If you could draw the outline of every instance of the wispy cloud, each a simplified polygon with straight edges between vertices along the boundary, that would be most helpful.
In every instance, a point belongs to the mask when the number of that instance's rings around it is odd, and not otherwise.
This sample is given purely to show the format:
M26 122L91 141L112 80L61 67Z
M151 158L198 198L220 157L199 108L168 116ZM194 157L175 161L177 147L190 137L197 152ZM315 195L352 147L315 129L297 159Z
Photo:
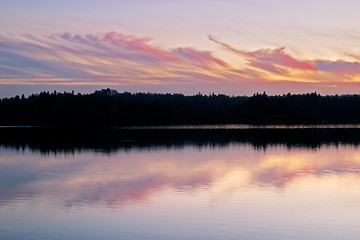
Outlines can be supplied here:
M285 75L289 74L289 70L299 70L308 71L309 81L316 79L318 79L318 75L311 75L311 72L319 72L335 74L339 77L340 82L342 75L355 75L360 74L360 62L350 62L342 60L333 61L320 59L321 60L302 60L292 56L285 51L285 47L281 47L274 49L262 49L251 52L249 52L237 49L217 39L213 36L209 34L208 39L218 44L227 50L246 58L250 66L254 67L260 70L271 72L276 74ZM358 59L355 55L349 55Z
M188 76L187 82L195 82L199 80L190 77L195 73L211 78L215 76L217 71L223 71L229 64L213 56L211 52L198 50L193 48L180 48L165 50L151 44L151 38L141 38L114 32L109 33L96 35L91 34L85 35L76 35L65 33L42 37L30 35L14 36L0 36L0 69L2 79L14 79L14 83L19 79L28 79L25 81L32 81L42 79L52 79L67 78L72 81L81 83L86 82L111 82L120 84L155 83L152 79L177 78ZM186 68L186 74L177 74Z
M352 62L341 60L333 61L326 59L300 59L286 51L284 47L272 49L260 49L253 51L247 51L239 49L221 41L212 35L208 35L208 39L221 47L216 53L191 47L179 47L171 49L156 46L151 38L128 35L116 32L110 32L101 34L83 34L61 33L48 36L38 36L28 34L20 35L0 35L0 84L38 84L81 85L87 84L96 85L110 84L115 85L153 85L176 84L204 86L205 89L208 84L216 84L220 86L257 87L266 86L270 82L283 82L283 88L291 83L304 82L324 88L341 86L345 83L358 82L360 71L360 64L355 54L350 54L356 61ZM239 57L239 61L233 62L224 60L222 50L232 53Z
M334 61L320 60L316 60L318 61L314 61L314 64L318 70L326 72L331 72L339 74L348 74L353 75L360 74L360 63L358 62L347 62L342 60Z

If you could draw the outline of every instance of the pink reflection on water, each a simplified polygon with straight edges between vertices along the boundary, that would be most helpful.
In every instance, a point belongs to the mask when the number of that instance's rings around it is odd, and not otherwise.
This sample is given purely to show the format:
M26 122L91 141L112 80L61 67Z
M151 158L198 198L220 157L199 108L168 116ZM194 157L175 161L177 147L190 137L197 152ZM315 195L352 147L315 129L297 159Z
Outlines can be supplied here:
M360 155L354 146L330 146L313 149L293 148L289 150L282 146L273 146L264 151L258 151L247 145L236 144L225 147L206 147L201 149L191 146L181 149L133 150L126 152L121 151L113 155L101 155L90 152L77 153L73 156L64 155L50 156L43 156L27 151L22 155L16 154L11 150L0 150L4 153L0 159L0 203L4 204L21 199L39 198L69 207L76 205L98 204L113 208L150 201L152 197L156 196L165 191L179 191L190 194L199 190L211 192L216 192L219 197L226 196L231 192L238 193L245 189L270 188L281 189L286 192L294 182L301 183L312 179L309 189L324 177L336 179L346 177L350 174L358 178L360 170Z

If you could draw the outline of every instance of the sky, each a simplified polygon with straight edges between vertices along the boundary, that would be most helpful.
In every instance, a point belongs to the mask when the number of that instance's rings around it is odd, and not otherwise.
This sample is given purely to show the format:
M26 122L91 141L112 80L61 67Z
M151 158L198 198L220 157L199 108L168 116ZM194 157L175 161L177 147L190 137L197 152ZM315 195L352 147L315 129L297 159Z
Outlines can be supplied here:
M103 88L110 88L121 91L195 94L199 92L204 94L217 93L233 95L248 95L265 91L270 94L317 92L323 94L351 94L360 92L360 16L358 12L360 1L350 0L305 0L301 1L283 0L101 0L0 0L0 97L8 97L17 94L29 94L41 91L64 91L89 92Z

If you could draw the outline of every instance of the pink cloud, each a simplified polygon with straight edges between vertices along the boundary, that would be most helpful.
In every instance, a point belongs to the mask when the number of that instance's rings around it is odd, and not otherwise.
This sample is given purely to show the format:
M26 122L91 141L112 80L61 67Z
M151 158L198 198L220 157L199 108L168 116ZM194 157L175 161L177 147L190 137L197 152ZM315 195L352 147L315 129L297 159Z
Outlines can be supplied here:
M279 68L280 67L290 68L303 70L316 71L316 67L309 61L305 61L297 59L288 54L284 51L285 47L281 47L276 49L262 49L252 52L248 52L239 50L229 45L218 40L212 35L208 35L209 40L214 42L225 48L225 49L240 55L246 57L250 64L255 67L261 69L271 72L280 74L284 74L287 72L283 69Z
M215 64L224 67L228 67L227 63L219 59L212 56L210 52L200 51L197 50L193 48L178 48L173 51L176 55L180 57L196 63L200 65L205 66L209 64Z
M149 38L138 38L134 36L128 35L124 35L120 33L114 32L109 32L111 33L106 33L103 39L106 41L110 42L115 45L119 46L121 48L129 48L130 50L139 51L149 55L158 57L164 60L173 61L177 61L179 60L168 51L162 50L149 44L149 42L153 39Z
M295 58L286 52L284 47L273 49L261 49L256 51L250 52L239 50L229 45L218 40L209 34L208 39L218 44L227 50L244 57L247 59L249 66L255 67L257 69L284 76L289 76L289 69L303 70L307 72L308 80L311 81L315 80L322 82L326 82L329 80L320 78L316 74L312 75L312 72L320 72L332 75L331 79L336 79L337 85L340 86L342 81L346 78L360 74L360 63L356 61L352 62L341 60L334 61L321 59L317 60L303 60ZM351 54L346 54L358 60L360 59L357 55Z
M252 56L251 63L256 63L261 65L261 63L276 65L295 69L307 70L311 71L315 71L317 70L315 66L313 66L311 62L307 61L299 60L291 56L284 51L285 47L279 47L281 48L273 49L274 50L268 49L263 49L248 53Z
M205 79L211 79L215 70L226 69L229 65L224 61L213 56L211 52L198 50L190 47L185 48L165 49L153 45L150 38L144 38L113 32L102 34L90 34L84 35L65 33L48 36L34 36L29 34L18 36L0 36L0 55L6 56L6 62L1 62L0 69L3 79L24 79L28 81L40 83L46 78L48 83L54 79L68 79L69 83L98 82L111 82L119 84L153 83L155 78L162 79L166 76L170 79L180 79L186 76L185 82L197 82L201 79L195 79L191 75L201 73ZM187 74L177 74L186 70ZM178 81L179 85L183 83Z
M300 59L288 53L284 47L251 51L240 50L221 41L211 35L207 36L209 40L217 44L222 48L246 59L240 63L230 63L219 57L212 52L191 47L179 47L168 49L157 46L153 43L151 38L141 37L114 32L100 34L80 34L62 33L49 36L19 35L0 36L0 84L27 84L81 85L88 84L101 85L138 86L162 86L166 85L179 86L189 85L178 89L192 89L192 86L197 86L197 91L211 88L223 93L225 89L232 89L225 92L232 94L250 94L259 91L279 89L273 93L281 93L295 90L289 85L307 81L306 87L300 87L303 93L317 88L334 90L334 85L340 92L348 91L349 87L340 88L347 85L342 83L351 81L353 77L360 73L360 61L351 62L343 60L332 61L327 59ZM348 54L356 59L356 55Z

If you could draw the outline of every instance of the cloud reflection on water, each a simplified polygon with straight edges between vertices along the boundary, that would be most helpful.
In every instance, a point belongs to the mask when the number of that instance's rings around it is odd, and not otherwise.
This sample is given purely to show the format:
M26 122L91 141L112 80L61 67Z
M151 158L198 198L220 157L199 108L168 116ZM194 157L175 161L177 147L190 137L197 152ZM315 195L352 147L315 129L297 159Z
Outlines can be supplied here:
M215 191L219 197L230 192L234 194L241 194L240 189L254 189L258 188L287 190L288 187L310 177L315 181L323 176L336 178L352 175L358 176L360 171L360 155L356 150L356 146L341 146L326 145L317 149L301 148L287 148L283 145L272 145L265 150L257 150L246 144L234 144L223 147L215 147L205 146L201 148L190 145L183 148L166 148L122 150L112 155L89 151L75 152L73 156L68 154L44 155L26 149L21 153L9 148L2 148L0 160L0 201L1 205L20 200L39 199L52 202L67 207L98 204L103 206L115 208L130 204L145 202L165 191L181 192L185 194L190 194L197 191Z

